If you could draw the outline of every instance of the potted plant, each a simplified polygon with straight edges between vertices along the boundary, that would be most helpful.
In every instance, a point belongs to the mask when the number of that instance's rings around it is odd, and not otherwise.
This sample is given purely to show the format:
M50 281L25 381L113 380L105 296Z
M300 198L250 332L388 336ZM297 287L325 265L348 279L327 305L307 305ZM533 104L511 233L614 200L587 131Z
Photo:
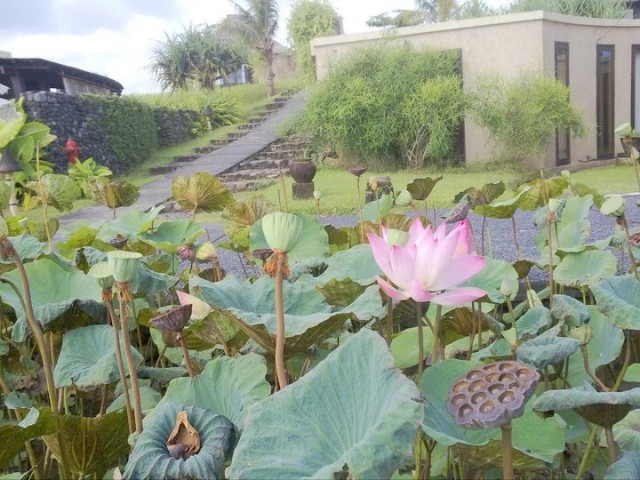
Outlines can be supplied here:
M631 154L631 147L635 147L636 149L640 151L640 131L634 130L630 123L627 122L622 124L615 129L615 133L621 137L620 139L622 147L624 151L624 156L629 157Z

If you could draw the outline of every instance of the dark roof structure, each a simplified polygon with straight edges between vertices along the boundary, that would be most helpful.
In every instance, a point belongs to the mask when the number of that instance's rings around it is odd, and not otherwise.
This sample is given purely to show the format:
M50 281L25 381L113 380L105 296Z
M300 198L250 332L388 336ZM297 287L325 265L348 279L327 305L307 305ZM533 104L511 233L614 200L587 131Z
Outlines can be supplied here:
M38 58L0 58L0 83L10 87L9 98L17 98L26 91L46 91L54 89L72 94L88 93L101 94L111 94L120 95L124 87L118 82L108 77L93 73L77 68Z

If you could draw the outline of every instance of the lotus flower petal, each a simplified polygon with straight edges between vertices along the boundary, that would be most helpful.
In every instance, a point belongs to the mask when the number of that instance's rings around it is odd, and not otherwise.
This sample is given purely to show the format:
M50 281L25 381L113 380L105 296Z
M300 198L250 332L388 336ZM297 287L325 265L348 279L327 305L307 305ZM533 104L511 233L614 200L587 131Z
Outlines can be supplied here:
M176 290L177 297L181 305L192 305L191 320L201 320L207 317L207 316L212 310L211 306L202 300L183 291Z

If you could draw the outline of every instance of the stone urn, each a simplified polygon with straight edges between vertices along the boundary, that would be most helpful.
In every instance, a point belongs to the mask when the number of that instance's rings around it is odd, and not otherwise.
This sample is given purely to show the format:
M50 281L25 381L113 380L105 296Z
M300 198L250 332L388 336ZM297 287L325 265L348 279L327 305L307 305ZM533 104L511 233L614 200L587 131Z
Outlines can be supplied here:
M298 160L291 163L289 167L289 171L292 177L296 183L311 183L315 175L317 170L316 165L312 161L308 160Z
M314 189L315 189L313 181L317 169L315 164L312 161L306 160L294 161L289 165L289 171L295 183L292 184L293 197L299 199L308 199L312 197Z

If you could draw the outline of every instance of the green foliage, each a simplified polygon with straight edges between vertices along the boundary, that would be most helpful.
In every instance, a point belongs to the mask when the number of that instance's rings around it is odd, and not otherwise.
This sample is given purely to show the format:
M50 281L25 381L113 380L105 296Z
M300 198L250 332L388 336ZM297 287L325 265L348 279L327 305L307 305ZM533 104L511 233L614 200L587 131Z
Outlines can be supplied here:
M298 75L302 77L304 81L315 81L315 65L311 54L310 41L317 37L328 36L337 34L339 17L337 12L327 0L296 0L292 6L288 26L288 35L296 54Z
M511 5L510 9L512 13L541 10L569 15L598 18L611 18L615 19L624 18L627 12L626 0L515 0Z
M93 190L92 185L93 182L106 180L106 177L112 176L112 171L108 167L97 164L92 158L88 158L84 161L79 161L69 166L68 173L69 177L80 189L84 198L91 198Z
M99 108L100 114L95 120L96 124L103 130L105 136L108 137L111 148L118 160L129 169L149 158L157 148L158 144L157 128L152 109L145 105L133 99L121 97L108 97L89 95L84 97L90 105Z
M555 80L527 71L512 79L505 79L495 75L488 75L480 79L472 95L472 116L478 124L486 129L502 149L502 157L513 159L517 162L542 154L547 140L559 128L570 128L576 136L584 135L584 127L581 115L570 102L568 87Z
M430 80L456 75L457 56L455 52L413 51L408 48L391 48L384 46L362 49L342 59L309 98L305 111L297 123L295 130L310 133L323 143L334 146L365 161L383 160L390 169L407 166L407 159L402 157L403 150L402 145L410 145L413 136L405 132L412 129L409 117L399 105L403 105L413 97L430 99L433 108L445 107L446 111L434 111L429 118L443 119L450 118L448 102L458 104L460 99L449 97L459 93L453 86L449 92L437 93L433 84L423 87ZM433 119L434 125L445 130L448 122ZM442 142L434 151L441 152L448 149L443 147ZM447 136L440 132L436 135L441 139Z

